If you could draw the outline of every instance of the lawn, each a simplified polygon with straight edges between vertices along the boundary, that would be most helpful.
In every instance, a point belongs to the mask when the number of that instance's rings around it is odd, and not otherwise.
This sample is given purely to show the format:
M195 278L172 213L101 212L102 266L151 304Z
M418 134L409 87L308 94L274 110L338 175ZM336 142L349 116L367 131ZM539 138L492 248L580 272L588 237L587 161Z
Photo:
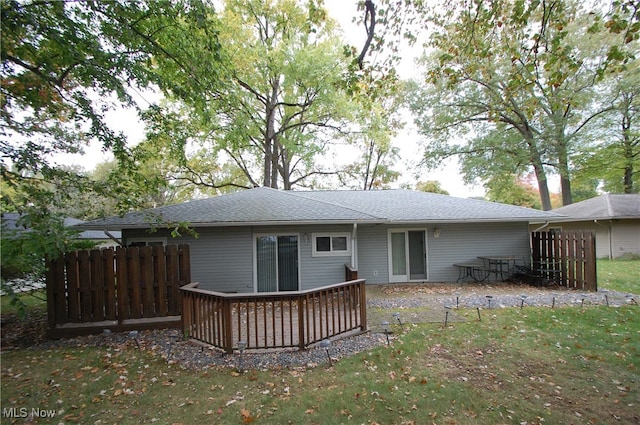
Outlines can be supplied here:
M239 424L246 423L281 424L562 424L640 423L640 306L634 305L619 307L512 308L485 310L479 322L475 309L460 312L469 320L444 327L442 322L407 326L386 345L332 363L309 368L251 371L239 374L233 369L188 370L158 358L149 347L137 348L130 340L118 346L15 350L2 353L2 423L25 423L25 416L36 414L33 423L133 424L146 423L169 424ZM616 277L614 267L605 289L630 291L634 283ZM599 264L600 279L604 272ZM608 262L607 268L619 262Z
M598 288L605 289L628 293L640 294L640 259L617 260L597 259L597 270Z

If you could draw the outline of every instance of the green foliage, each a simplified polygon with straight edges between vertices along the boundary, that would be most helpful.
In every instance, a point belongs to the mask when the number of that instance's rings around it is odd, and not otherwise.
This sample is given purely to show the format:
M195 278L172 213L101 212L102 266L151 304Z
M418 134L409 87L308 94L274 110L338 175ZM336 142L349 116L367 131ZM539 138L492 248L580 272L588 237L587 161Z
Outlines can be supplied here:
M537 190L532 186L521 180L516 179L514 176L497 176L488 181L486 185L488 190L486 196L487 200L525 207L540 209L541 207Z
M67 251L92 247L94 243L90 241L80 241L77 237L79 232L66 226L62 215L50 215L40 211L32 210L20 216L16 223L16 228L6 226L3 220L2 237L0 241L2 255L0 265L0 271L1 275L0 286L2 290L11 301L11 305L15 307L20 315L25 315L25 304L19 293L34 290L34 284L43 284L46 270L45 260L56 258Z
M441 183L438 181L434 181L430 180L432 181L418 182L415 186L415 190L425 192L436 193L440 194L449 195L448 191L444 190L441 186Z
M166 58L158 58L157 69L163 80L185 82L179 88L167 85L161 87L170 101L145 116L150 127L148 142L175 154L177 178L199 186L208 191L229 190L263 185L288 189L331 171L320 168L317 160L339 136L354 107L341 87L341 79L347 66L332 23L319 3L311 2L305 5L289 1L266 2L260 1L243 2L227 1L217 14L211 7L202 10L216 31L189 31L165 41L169 45L179 45L191 50L197 58L187 72ZM224 62L216 67L213 55L199 46L217 46L214 51ZM188 81L198 82L189 86Z
M414 11L431 30L427 46L431 49L422 61L426 67L424 82L413 86L409 96L418 127L427 138L425 165L431 166L450 156L461 156L467 180L479 178L484 182L502 175L535 173L542 207L550 210L551 203L546 174L557 173L560 178L564 205L572 202L571 178L574 164L584 150L595 142L593 125L613 109L610 103L616 97L604 89L611 79L632 69L633 57L625 54L623 59L606 57L610 48L627 43L620 35L620 31L611 31L598 23L611 19L626 28L633 28L624 22L621 16L605 15L596 10L584 10L578 2L564 1L552 3L504 0L493 2L453 2L443 7L431 8L419 6ZM635 42L631 39L625 49L631 52ZM627 15L636 12L626 8Z

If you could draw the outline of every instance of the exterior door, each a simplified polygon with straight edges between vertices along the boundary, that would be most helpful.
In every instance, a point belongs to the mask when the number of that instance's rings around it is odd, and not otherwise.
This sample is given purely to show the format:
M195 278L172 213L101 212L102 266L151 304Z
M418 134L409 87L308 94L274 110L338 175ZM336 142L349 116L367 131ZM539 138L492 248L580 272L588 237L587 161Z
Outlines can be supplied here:
M390 282L403 282L427 280L426 265L426 234L424 230L394 230L389 232L389 262Z
M256 237L256 287L258 292L296 291L299 289L298 244L298 235L262 235Z

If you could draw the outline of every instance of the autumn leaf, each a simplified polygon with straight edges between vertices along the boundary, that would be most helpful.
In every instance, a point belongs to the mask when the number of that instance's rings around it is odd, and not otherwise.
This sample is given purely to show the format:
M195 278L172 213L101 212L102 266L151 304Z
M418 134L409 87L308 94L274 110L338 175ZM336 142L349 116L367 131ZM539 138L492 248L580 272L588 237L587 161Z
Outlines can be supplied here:
M243 408L240 412L243 423L250 423L254 422L255 419L247 409Z

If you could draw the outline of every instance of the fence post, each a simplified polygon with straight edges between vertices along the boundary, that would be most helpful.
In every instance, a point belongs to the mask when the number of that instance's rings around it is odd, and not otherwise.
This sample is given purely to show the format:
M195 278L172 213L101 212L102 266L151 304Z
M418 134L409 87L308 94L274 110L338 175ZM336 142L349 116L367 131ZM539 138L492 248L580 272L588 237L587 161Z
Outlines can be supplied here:
M585 245L585 277L586 289L592 291L597 291L597 278L596 255L596 240L593 232L590 232L585 235L586 236Z
M368 326L367 322L366 305L366 286L364 280L359 283L358 289L360 296L360 301L359 299L360 305L361 327L361 331L366 331Z
M46 270L46 278L45 276L47 299L47 311L48 323L49 327L54 327L56 324L56 310L55 289L57 270L58 261L46 259L46 263L48 266Z

